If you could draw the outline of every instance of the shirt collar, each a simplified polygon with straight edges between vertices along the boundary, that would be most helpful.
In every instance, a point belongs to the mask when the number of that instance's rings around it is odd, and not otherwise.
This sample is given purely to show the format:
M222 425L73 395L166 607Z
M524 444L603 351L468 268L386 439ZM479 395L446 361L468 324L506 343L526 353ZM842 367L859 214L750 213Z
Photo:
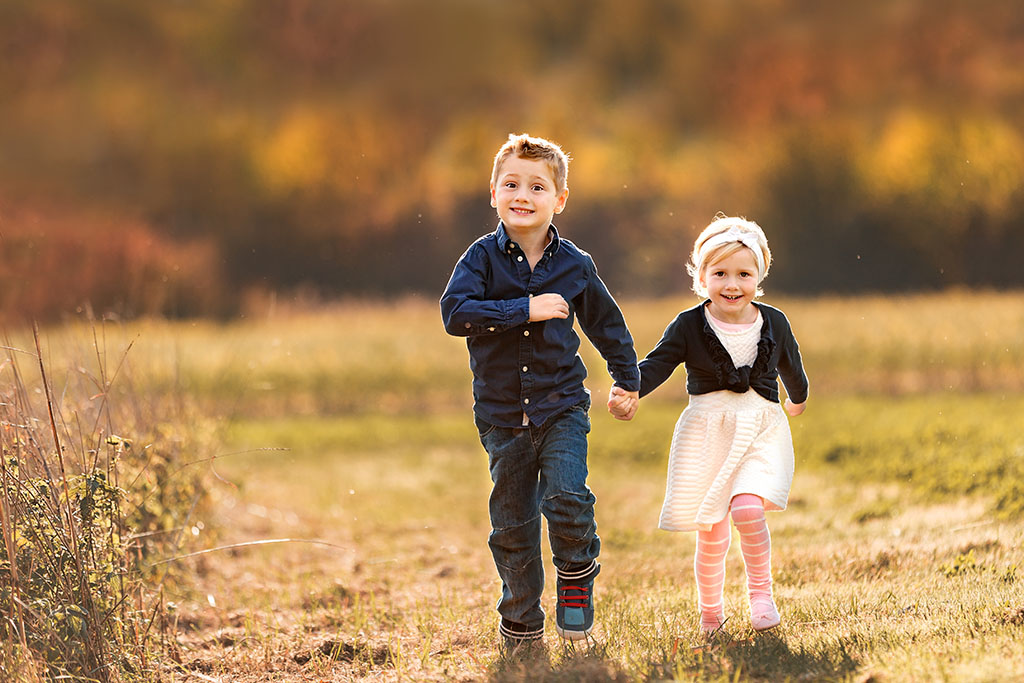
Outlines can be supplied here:
M499 222L498 227L496 231L497 243L500 250L506 252L511 252L512 246L511 236L509 236L503 223ZM545 251L552 254L556 253L559 247L560 239L557 229L553 224L549 224L549 231L550 241L546 247Z

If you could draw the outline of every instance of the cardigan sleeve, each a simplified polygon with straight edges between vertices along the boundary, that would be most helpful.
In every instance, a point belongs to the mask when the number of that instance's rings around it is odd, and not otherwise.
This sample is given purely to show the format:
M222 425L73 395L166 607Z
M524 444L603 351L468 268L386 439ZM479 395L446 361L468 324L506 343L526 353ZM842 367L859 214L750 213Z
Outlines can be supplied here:
M686 358L686 338L683 314L679 314L667 327L661 339L655 347L639 364L641 379L639 397L643 397L661 385Z
M778 370L790 400L794 403L802 403L807 400L809 389L809 382L803 367L799 346L792 331L790 322L786 319L785 331L778 366Z

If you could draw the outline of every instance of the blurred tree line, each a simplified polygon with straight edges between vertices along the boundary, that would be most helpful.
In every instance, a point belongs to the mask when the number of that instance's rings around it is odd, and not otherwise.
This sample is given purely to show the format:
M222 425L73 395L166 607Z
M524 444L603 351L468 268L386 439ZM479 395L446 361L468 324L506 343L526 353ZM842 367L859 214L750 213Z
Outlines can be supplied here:
M528 132L557 140L572 156L569 205L557 221L562 232L593 253L608 284L620 295L662 294L686 288L684 260L695 233L719 210L752 218L766 228L777 262L767 286L772 292L811 293L1024 285L1024 183L1024 14L1016 1L868 0L857 3L821 3L808 0L522 0L512 3L483 0L225 0L154 2L119 0L5 0L0 6L0 312L46 316L84 306L127 314L229 314L254 292L313 292L318 296L440 293L457 257L474 237L494 227L487 191L492 155L510 132Z

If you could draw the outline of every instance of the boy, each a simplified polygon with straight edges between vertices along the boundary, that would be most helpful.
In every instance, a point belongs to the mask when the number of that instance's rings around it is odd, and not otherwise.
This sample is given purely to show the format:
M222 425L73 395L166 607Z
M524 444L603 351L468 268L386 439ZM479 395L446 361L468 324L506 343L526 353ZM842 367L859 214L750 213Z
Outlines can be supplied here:
M501 616L499 631L506 647L541 643L545 616L540 604L545 576L541 556L541 513L547 518L550 544L557 573L556 631L569 641L586 638L593 626L593 584L601 566L596 562L600 548L593 512L594 496L586 484L589 393L582 384L587 372L577 352L580 342L572 327L574 318L604 358L616 385L629 395L616 398L619 419L631 418L638 401L639 376L633 342L618 306L598 276L591 256L560 236L551 221L566 205L568 158L556 143L524 135L511 135L495 157L490 186L491 202L500 220L496 230L473 243L459 260L439 304L448 334L467 337L473 381L475 423L487 454L493 487L489 507L492 530L488 541L503 587L497 608Z

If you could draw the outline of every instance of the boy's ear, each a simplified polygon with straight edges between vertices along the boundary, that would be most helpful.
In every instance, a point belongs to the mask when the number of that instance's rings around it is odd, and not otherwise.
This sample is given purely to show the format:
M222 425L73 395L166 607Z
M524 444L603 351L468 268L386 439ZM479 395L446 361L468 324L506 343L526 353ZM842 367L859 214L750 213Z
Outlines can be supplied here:
M497 204L495 192L495 187L492 182L490 185L490 204L492 208L496 208Z
M568 188L565 188L559 196L555 206L554 213L556 214L560 214L564 208L566 204L569 192Z

